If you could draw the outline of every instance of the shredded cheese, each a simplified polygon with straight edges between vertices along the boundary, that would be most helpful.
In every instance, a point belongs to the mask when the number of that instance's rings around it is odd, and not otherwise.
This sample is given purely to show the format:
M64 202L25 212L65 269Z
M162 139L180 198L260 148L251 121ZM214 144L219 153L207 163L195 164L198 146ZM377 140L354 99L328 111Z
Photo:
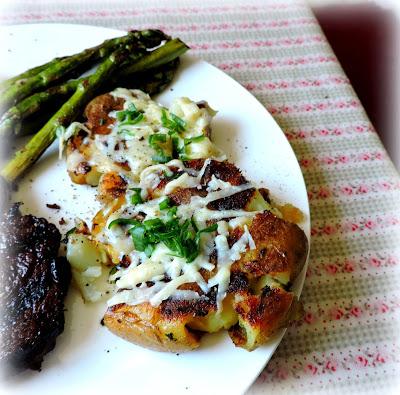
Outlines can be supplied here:
M209 202L236 194L253 187L249 184L234 186L227 182L222 181L213 176L207 186L208 193L205 197L192 195L190 203L178 206L177 215L183 220L193 217L200 228L206 225L210 220L217 221L217 235L202 234L200 238L200 253L193 262L187 263L185 259L172 256L168 248L162 243L157 245L150 258L146 257L142 252L140 256L140 264L131 265L128 269L122 269L112 277L117 278L116 285L118 292L109 302L110 305L125 301L124 303L136 304L140 301L149 301L153 306L157 306L168 298L189 299L197 299L201 296L195 292L178 290L179 286L188 283L197 283L204 295L208 294L212 287L218 286L216 302L218 309L222 309L222 301L226 295L230 280L230 267L241 255L247 249L252 249L256 248L254 241L248 229L247 224L256 213L243 210L211 210L206 207ZM191 176L186 171L178 178L167 183L164 189L162 197L144 202L133 207L127 203L107 221L120 217L125 217L129 210L129 215L134 216L140 213L145 213L146 219L157 218L163 218L165 211L159 209L160 202L164 200L166 195L172 192L177 188L198 188L209 161L205 161L203 168L198 172L191 170ZM171 167L185 170L184 164L180 161L175 160L166 164L155 165L146 169L141 173L139 186L143 187L149 185L149 181L153 176L164 172L169 173ZM242 227L244 234L229 248L228 241L229 233L238 226ZM215 274L206 282L201 274L200 269L211 271L217 269ZM217 266L210 262L210 256L215 248L217 255ZM115 244L115 239L119 234L117 230L108 241ZM146 283L150 281L154 283L148 287ZM230 217L229 221L223 220Z

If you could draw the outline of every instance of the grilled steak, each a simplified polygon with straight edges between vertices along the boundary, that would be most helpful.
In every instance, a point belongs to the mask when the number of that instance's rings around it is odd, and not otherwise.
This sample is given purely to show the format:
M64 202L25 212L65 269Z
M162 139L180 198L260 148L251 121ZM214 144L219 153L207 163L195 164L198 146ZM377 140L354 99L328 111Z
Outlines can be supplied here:
M40 370L44 355L53 349L56 342L56 337L64 330L64 300L71 277L70 267L65 258L57 257L61 236L56 227L42 218L38 218L31 215L21 215L18 204L15 204L1 220L0 253L1 264L0 279L2 286L0 293L0 303L2 307L0 327L0 333L2 344L0 351L0 359L3 371L11 373L27 369Z

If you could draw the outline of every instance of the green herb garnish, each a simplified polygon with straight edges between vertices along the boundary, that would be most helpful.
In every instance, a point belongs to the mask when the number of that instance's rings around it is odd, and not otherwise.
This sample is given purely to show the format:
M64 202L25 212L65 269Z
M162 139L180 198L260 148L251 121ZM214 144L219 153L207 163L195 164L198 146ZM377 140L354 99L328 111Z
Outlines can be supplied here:
M140 222L135 219L123 218L119 218L110 222L109 226L108 224L108 229L111 229L113 226L118 225L135 225L139 223L140 225Z
M136 124L143 120L144 116L142 112L138 111L136 107L133 103L130 103L127 110L119 111L116 114L117 120L122 123L120 124L123 125L131 125Z
M141 196L141 188L131 188L132 192L133 190L134 192L131 197L131 204L135 205L138 204L143 203L143 200Z
M184 131L186 126L186 122L184 120L172 113L169 113L169 117L168 119L167 113L165 109L162 109L161 121L163 126L169 129L169 134L178 133L178 134Z
M76 227L74 227L70 229L66 232L65 237L68 238L69 236L70 235L76 231Z
M184 144L185 146L190 144L192 143L196 143L201 141L205 139L205 136L203 135L198 136L189 138L185 138L184 140Z
M160 163L164 163L169 162L173 158L165 152L162 146L166 144L170 137L165 134L159 133L161 134L153 134L149 136L148 140L149 144L156 152L156 154L152 156L152 160L155 162Z
M183 258L189 263L193 261L199 254L199 245L201 233L217 231L217 223L206 228L199 230L193 219L187 219L181 224L176 216L177 207L175 206L168 210L168 220L164 221L158 218L143 221L142 223L136 220L131 220L121 219L121 224L131 223L133 225L128 231L131 236L133 242L136 250L143 252L150 258L157 244L162 242L171 252L171 255ZM114 220L109 226L113 225L118 220Z
M171 207L171 202L169 198L167 196L163 201L159 203L159 206L160 210L164 210Z
M110 276L114 274L118 271L118 267L116 266L114 266L110 269L109 274Z

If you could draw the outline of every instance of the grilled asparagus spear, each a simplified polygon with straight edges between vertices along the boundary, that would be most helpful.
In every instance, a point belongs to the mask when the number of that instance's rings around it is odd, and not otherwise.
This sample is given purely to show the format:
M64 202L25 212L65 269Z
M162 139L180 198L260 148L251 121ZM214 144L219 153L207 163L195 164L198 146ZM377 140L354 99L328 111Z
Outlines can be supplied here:
M32 139L28 142L26 146L16 153L14 157L9 161L3 169L0 174L6 181L13 182L27 170L41 155L56 138L56 131L58 127L67 125L73 121L79 114L91 98L105 85L105 81L116 74L115 72L126 59L128 53L123 49L119 49L106 59L99 67L96 72L79 83L75 92L72 96L56 113ZM183 54L188 48L182 41L176 39L167 42L162 46L135 62L136 67L128 67L134 72L141 72L147 70L151 70L171 61ZM131 74L122 73L117 78L123 77L125 78Z
M12 160L5 166L1 172L1 176L8 182L12 182L28 168L32 164L36 161L47 148L56 139L56 131L58 127L65 126L74 120L78 115L82 108L94 95L97 89L103 83L104 79L109 78L127 57L128 54L126 49L118 49L109 56L99 67L96 72L79 84L75 92L69 100L57 111L40 131L28 142L26 146L17 152Z
M63 101L70 97L76 89L78 85L84 78L77 80L72 80L58 86L52 87L45 91L36 93L24 99L8 110L0 119L0 137L7 136L21 136L30 134L35 131L34 127L42 120L42 127L45 123L46 119L50 118L48 108L58 104L61 105ZM158 93L167 85L171 82L175 71L179 63L179 59L177 58L172 61L150 72L137 73L126 77L121 81L117 78L109 84L103 90L105 91L114 89L121 84L125 87L139 89L151 95Z
M98 60L106 57L120 46L132 45L143 50L153 47L161 43L166 37L161 31L155 30L146 30L142 31L134 31L130 32L125 36L107 40L98 46L87 49L77 54L47 63L47 67L41 70L41 66L30 70L27 78L18 79L2 92L0 99L0 111L3 112L10 106L39 90L45 89L55 82L67 78L71 77L71 73L78 72L80 75L83 66L89 67ZM37 74L34 73L39 70Z
M21 81L25 80L36 75L47 68L66 58L67 57L58 57L60 58L55 58L49 62L46 63L27 70L24 72L18 75L8 79L1 82L0 83L0 91L4 91L4 90L9 88L12 85L16 83L22 83Z

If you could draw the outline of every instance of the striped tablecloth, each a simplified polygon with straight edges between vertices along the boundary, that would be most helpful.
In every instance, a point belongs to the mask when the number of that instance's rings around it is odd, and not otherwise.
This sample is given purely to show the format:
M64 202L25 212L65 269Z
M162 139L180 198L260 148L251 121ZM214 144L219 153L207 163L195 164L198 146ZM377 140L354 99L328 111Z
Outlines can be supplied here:
M90 24L121 29L152 27L180 37L191 46L193 53L220 68L241 83L260 100L280 124L298 157L307 185L312 213L312 236L310 264L302 297L306 312L304 320L289 330L274 356L250 390L249 394L330 393L394 393L400 372L399 322L400 306L400 237L399 225L400 179L309 7L301 2L204 1L41 1L3 3L0 19L3 24L55 22Z

